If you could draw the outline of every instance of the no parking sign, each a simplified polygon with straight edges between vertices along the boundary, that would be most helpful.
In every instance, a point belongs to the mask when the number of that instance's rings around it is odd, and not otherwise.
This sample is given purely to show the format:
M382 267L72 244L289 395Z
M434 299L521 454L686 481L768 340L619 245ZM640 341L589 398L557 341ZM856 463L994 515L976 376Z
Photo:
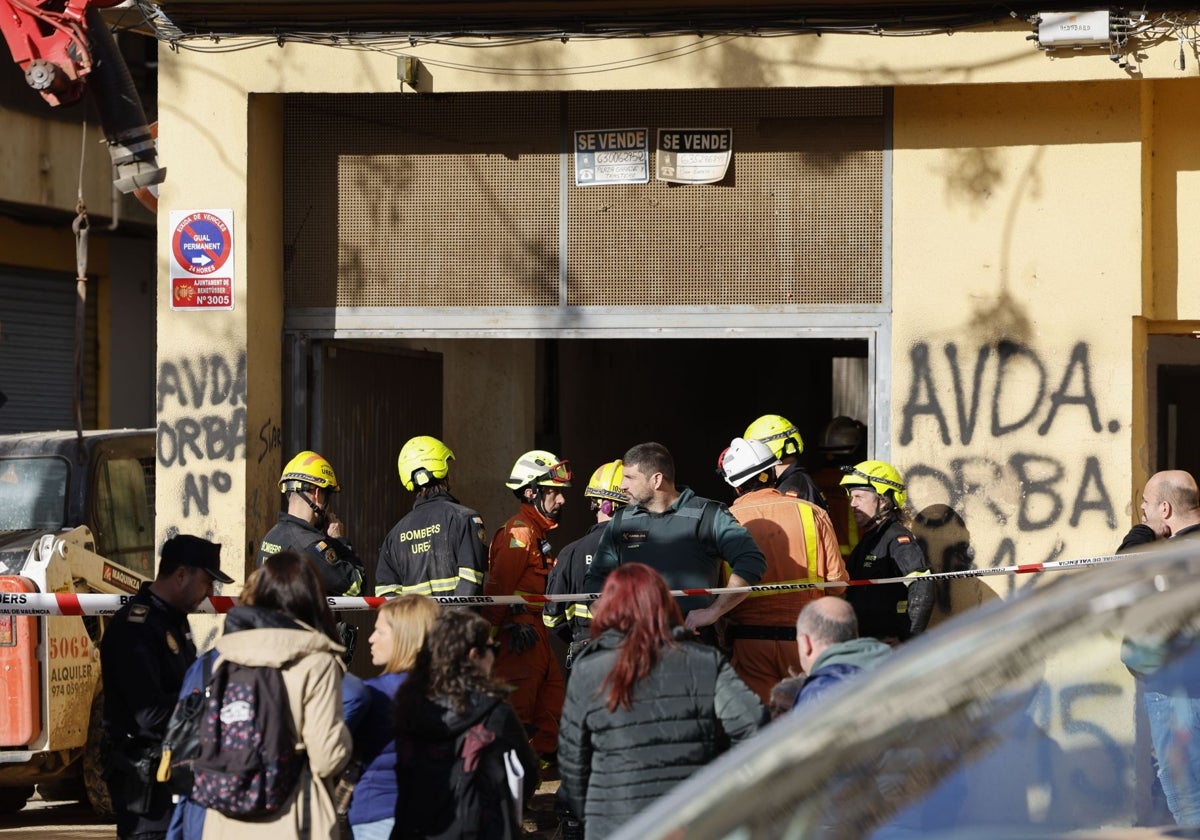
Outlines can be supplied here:
M215 309L232 310L234 305L232 266L229 262L233 246L233 210L199 210L195 211L172 211L170 216L171 228L171 308L178 310Z

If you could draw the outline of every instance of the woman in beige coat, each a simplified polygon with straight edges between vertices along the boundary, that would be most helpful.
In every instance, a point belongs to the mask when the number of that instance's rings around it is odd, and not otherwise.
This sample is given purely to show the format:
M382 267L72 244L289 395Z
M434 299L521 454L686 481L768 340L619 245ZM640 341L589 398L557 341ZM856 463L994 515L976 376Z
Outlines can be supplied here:
M341 687L343 668L339 656L345 648L333 640L334 622L318 572L308 560L288 551L270 556L248 582L239 605L229 612L229 621L244 629L228 633L217 641L218 665L224 660L281 670L299 746L307 753L308 768L288 803L270 819L238 820L208 809L203 830L204 840L216 840L269 837L273 840L337 840L336 816L330 792L333 780L351 757L352 739L343 719Z

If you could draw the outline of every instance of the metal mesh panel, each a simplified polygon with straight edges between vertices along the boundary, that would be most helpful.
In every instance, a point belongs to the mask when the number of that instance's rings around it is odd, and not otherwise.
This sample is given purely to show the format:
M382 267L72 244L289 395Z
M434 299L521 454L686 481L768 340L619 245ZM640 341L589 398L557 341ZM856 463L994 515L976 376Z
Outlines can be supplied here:
M556 95L421 95L289 96L286 111L285 268L288 306L553 306L558 304L559 106Z
M410 95L290 95L286 107L285 263L288 307L369 306L556 306L559 302L559 270L564 260L568 271L567 304L579 306L762 305L874 305L882 301L884 91L877 89L760 90ZM566 250L560 252L560 153L574 129L639 128L660 128L733 128L734 157L726 179L713 186L646 184L578 188L568 172Z

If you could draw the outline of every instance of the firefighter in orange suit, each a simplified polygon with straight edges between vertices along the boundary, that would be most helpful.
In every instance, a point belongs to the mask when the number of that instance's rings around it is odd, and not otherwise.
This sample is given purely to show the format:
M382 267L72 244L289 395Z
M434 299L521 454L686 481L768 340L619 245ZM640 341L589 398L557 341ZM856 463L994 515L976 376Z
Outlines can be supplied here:
M565 500L564 489L569 488L571 475L567 463L540 449L524 453L517 461L506 484L521 503L520 511L495 533L489 550L489 570L484 591L488 595L545 595L548 574L555 562L546 536L555 526ZM516 688L508 699L528 731L532 747L547 761L552 761L557 750L558 722L564 701L565 683L542 619L540 604L484 607L483 613L497 629L500 648L494 667L495 675Z
M763 441L735 438L721 458L722 477L739 493L729 511L750 533L766 558L768 568L758 584L840 581L849 580L833 526L826 512L815 504L774 488L773 481L778 458ZM796 642L796 617L807 602L828 595L844 595L844 587L810 589L788 594L755 594L743 600L728 613L727 637L732 641L731 664L740 677L767 705L773 686L801 670Z

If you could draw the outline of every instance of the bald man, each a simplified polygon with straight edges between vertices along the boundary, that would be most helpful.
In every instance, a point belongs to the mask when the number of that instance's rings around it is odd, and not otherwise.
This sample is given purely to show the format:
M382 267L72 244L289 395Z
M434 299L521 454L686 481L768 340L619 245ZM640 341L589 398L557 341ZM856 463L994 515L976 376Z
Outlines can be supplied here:
M858 626L853 607L842 598L822 598L809 602L801 611L797 620L797 642L801 668L807 676L796 698L794 710L803 707L828 690L859 673L876 667L892 650L890 646L874 638L858 636Z
M1143 522L1153 530L1157 538L1170 538L1179 537L1200 528L1200 492L1192 475L1183 470L1160 471L1149 479L1144 489L1141 506Z
M1200 671L1190 666L1191 657L1177 655L1195 645L1195 638L1184 631L1166 637L1147 635L1123 639L1121 660L1139 680L1153 750L1157 760L1156 771L1169 809L1179 825L1200 825ZM1122 549L1142 542L1200 536L1200 496L1195 479L1185 471L1173 470L1155 473L1144 486L1141 508L1143 524L1134 528L1122 544ZM1135 538L1140 528L1142 538Z

